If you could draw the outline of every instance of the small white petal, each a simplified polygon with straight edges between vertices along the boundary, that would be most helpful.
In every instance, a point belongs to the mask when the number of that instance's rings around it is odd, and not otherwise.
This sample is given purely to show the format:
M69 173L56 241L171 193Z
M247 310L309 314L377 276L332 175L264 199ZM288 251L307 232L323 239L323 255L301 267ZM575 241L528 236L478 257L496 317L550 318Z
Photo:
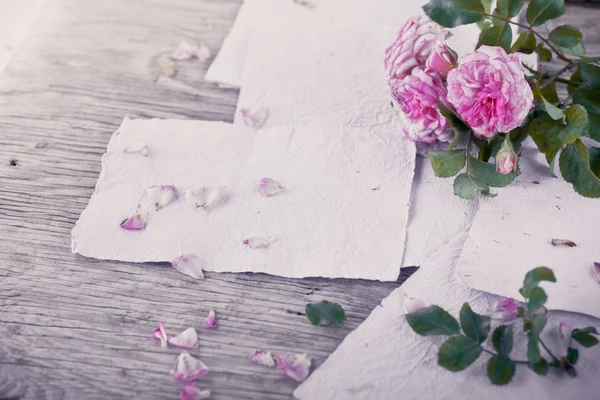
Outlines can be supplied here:
M167 347L167 340L168 340L166 332L164 328L164 323L160 321L158 328L153 331L152 336L153 338L158 340L161 342L161 346L163 347Z
M191 356L187 351L183 351L178 357L174 367L170 372L171 376L180 381L191 381L199 378L206 374L209 370L207 366L201 361Z
M272 243L273 243L275 239L270 237L251 237L244 240L243 243L248 246L252 248L266 248Z
M202 44L199 44L198 47L196 54L196 58L200 61L202 62L206 61L210 58L211 54L210 49L206 46Z
M270 197L280 192L284 189L283 185L277 181L271 178L266 177L261 179L258 184L257 189L260 194L265 197Z
M258 128L262 127L265 123L269 115L269 111L268 108L262 107L256 107L252 108L246 108L240 109L240 114L243 120L246 125L251 127Z
M269 367L275 367L275 362L271 353L271 352L263 350L256 350L249 354L250 359L254 364L261 365Z
M179 45L173 52L170 56L171 59L179 61L186 60L193 58L197 58L201 62L205 61L209 59L211 55L210 50L206 46L201 43L197 45L192 44L188 42L183 41Z
M559 334L561 337L561 338L565 339L570 337L570 327L568 323L564 322L560 322L559 327Z
M221 186L217 187L203 187L188 189L185 195L186 200L195 205L195 207L199 209L204 210L213 205L217 205L223 196L224 192L224 187Z
M425 302L423 300L416 298L409 297L405 296L403 300L403 304L405 311L407 314L411 314L415 312L420 309L424 308L427 306Z
M138 153L145 157L147 157L149 153L149 149L147 145L145 143L141 142L136 142L124 148L123 151L125 153Z
M156 208L157 211L167 206L177 198L177 191L174 185L155 185L157 186L152 186L146 189L146 194L148 198Z
M299 382L303 382L308 376L310 372L311 361L311 357L306 354L296 354L290 357L282 355L276 355L275 358L277 364L284 373L289 377Z
M195 254L187 254L176 258L172 261L172 265L175 269L184 274L197 279L204 279L203 270L207 263Z
M212 308L211 307L209 314L209 315L203 322L204 327L207 328L214 328L217 326L216 319L216 314L214 309Z
M178 335L168 340L168 342L174 346L186 349L198 348L198 336L196 331L193 327L189 327Z

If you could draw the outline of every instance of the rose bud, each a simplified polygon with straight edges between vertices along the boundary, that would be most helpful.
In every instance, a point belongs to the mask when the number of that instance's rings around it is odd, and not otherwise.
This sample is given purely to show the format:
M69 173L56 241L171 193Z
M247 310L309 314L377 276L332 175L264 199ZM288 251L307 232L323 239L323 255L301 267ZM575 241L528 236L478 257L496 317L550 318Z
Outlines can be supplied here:
M501 148L498 152L496 156L496 165L497 171L501 174L506 175L512 173L517 165L518 157L508 137L503 143Z
M436 45L428 57L426 61L426 67L427 71L435 72L439 73L442 78L445 78L450 70L456 67L457 62L457 58L455 53L444 43L438 41Z

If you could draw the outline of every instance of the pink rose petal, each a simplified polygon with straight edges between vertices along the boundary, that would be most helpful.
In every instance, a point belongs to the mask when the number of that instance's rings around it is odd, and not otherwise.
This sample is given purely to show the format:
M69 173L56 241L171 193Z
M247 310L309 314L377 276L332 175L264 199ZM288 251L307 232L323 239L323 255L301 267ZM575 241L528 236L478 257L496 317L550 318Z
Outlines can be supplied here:
M277 181L271 178L266 177L261 179L258 184L258 190L259 194L266 197L270 197L280 192L284 189L283 185Z
M303 382L308 376L310 372L311 358L306 354L296 354L292 356L276 355L275 360L280 369L289 377L299 382Z
M518 309L519 303L515 299L511 298L500 298L497 303L495 312L493 316L494 318L501 319L505 321L510 321L516 318L518 314Z
M155 185L157 186L152 186L146 189L146 195L156 208L157 211L165 207L174 201L177 197L177 191L174 185Z
M187 59L196 58L200 61L203 62L209 59L211 55L210 50L205 45L201 44L195 45L188 42L182 41L179 45L173 52L170 56L171 59L178 61L187 60Z
M565 339L570 337L570 327L568 323L564 322L560 322L558 331L561 338Z
M275 367L275 362L271 353L271 352L263 350L256 350L249 354L250 359L254 364L261 365L269 367Z
M155 339L159 340L161 343L161 347L167 347L167 342L168 338L166 332L164 328L164 323L160 321L158 328L153 331L152 336Z
M192 188L187 190L185 196L186 200L195 205L196 208L203 210L205 210L212 205L216 205L220 201L223 196L224 191L224 187L200 187L198 188Z
M125 153L138 153L145 157L149 156L149 149L147 145L145 143L141 142L136 142L138 143L134 143L127 147L122 151Z
M245 124L250 127L259 128L263 126L268 118L269 114L268 108L262 107L256 107L252 108L246 108L240 109L240 114Z
M122 229L132 231L137 231L144 230L146 226L146 223L144 219L139 215L135 215L135 216L127 218L122 221L121 220L120 226Z
M209 312L209 316L203 321L203 324L205 328L214 328L217 326L216 319L216 314L214 309L212 307Z
M174 346L186 349L198 348L198 336L196 331L193 327L189 327L182 332L178 335L168 340L168 343Z
M195 254L187 254L176 258L171 262L173 267L180 272L196 279L203 279L204 277L203 270L207 263Z
M206 374L209 370L207 366L201 361L191 356L187 351L183 351L178 357L176 362L173 368L170 372L171 376L180 381L191 381L199 378Z
M251 237L244 240L243 243L249 247L254 248L267 248L274 240L273 238L267 237Z
M195 382L192 382L185 385L182 389L180 393L180 400L194 400L209 399L211 396L211 392L208 390L202 390L197 386Z
M600 263L598 262L593 262L594 266L592 270L592 273L595 280L600 284Z

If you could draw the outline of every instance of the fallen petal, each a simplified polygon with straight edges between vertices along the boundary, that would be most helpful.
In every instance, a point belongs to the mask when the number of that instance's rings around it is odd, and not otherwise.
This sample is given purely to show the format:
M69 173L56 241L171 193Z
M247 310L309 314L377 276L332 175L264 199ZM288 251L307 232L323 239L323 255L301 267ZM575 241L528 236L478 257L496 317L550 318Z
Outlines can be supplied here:
M277 181L270 178L262 178L258 184L258 191L261 195L266 197L270 197L280 192L285 188Z
M246 108L240 109L240 114L243 120L246 125L251 127L258 128L262 127L265 123L269 115L269 111L268 108L262 107L257 107L253 108Z
M146 191L146 194L149 199L154 205L157 211L167 206L177 198L177 191L174 185L158 185L149 187Z
M250 359L254 364L261 365L269 367L273 367L275 366L275 362L272 356L271 352L263 350L256 350L251 353L250 354Z
M209 316L203 321L203 324L205 328L214 328L217 326L216 319L216 314L214 309L212 307L209 312Z
M153 331L152 336L155 339L160 340L161 344L161 347L167 347L167 340L168 340L166 332L164 329L164 323L160 321L158 328Z
M211 54L210 49L206 46L204 44L200 43L197 47L198 47L198 49L196 53L196 57L199 61L203 62L206 61L210 58Z
M35 144L35 148L38 149L46 148L48 144L45 142L39 142Z
M147 145L145 143L141 142L137 142L127 147L122 151L125 153L139 153L146 158L149 154L149 149Z
M206 265L205 261L201 259L201 258L194 254L187 254L176 258L171 262L173 267L180 272L196 279L204 279L203 270Z
M209 59L211 54L209 49L201 43L197 45L192 44L188 42L182 41L179 45L173 52L170 56L171 59L179 61L196 58L200 61L205 61Z
M214 204L216 205L222 197L224 192L224 187L198 187L200 188L188 189L185 196L188 201L195 205L196 208L204 210Z
M182 389L180 393L180 400L192 400L209 399L212 393L208 390L202 390L197 386L195 382L192 382L185 385Z
M198 336L196 331L193 327L189 327L182 332L178 335L168 340L168 343L174 346L186 349L198 348Z
M191 381L199 378L206 374L209 370L207 366L201 361L191 356L187 351L183 351L178 357L176 362L173 368L170 372L171 376L180 381Z
M553 239L552 238L551 243L553 246L560 246L575 247L577 246L576 243L570 240L558 239Z
M519 304L515 299L511 298L502 298L498 300L495 311L492 317L497 319L501 319L505 321L509 321L513 320L517 317Z
M598 282L600 285L600 263L598 262L594 262L594 267L592 271L593 276L597 283Z
M310 372L311 361L311 357L306 354L296 354L292 356L276 355L275 359L280 369L289 377L299 382L303 382L308 376Z
M267 248L274 240L273 238L267 237L251 237L244 240L243 243L248 246L252 248Z
M120 222L120 227L125 230L133 231L137 231L144 230L146 226L146 223L144 219L139 215L135 215L135 216L128 218L127 218Z
M404 297L403 304L405 311L407 314L411 314L415 312L420 309L424 308L428 305L422 300L417 298L408 297Z
M561 338L565 339L570 337L570 327L568 323L564 322L560 322L559 327L559 333L561 337Z

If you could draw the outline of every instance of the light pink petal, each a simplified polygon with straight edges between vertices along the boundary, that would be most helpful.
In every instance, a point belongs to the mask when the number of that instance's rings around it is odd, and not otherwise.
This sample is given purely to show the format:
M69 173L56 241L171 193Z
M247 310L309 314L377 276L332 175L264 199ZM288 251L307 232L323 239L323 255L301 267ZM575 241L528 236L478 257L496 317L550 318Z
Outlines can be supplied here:
M259 194L266 197L270 197L280 192L284 189L283 185L277 181L271 178L266 177L261 179L258 184L258 190Z
M203 390L198 387L194 381L185 385L182 389L180 393L180 400L194 400L209 399L211 396L211 392L208 390Z
M421 299L409 297L404 297L403 304L405 311L407 314L411 314L415 312L420 309L424 308L427 306L425 302Z
M180 381L191 381L199 378L206 374L209 370L207 366L201 361L191 356L187 351L183 351L178 357L176 362L173 368L170 372L171 376Z
M289 377L299 382L303 382L308 376L310 372L311 361L311 357L306 354L296 354L292 356L276 355L275 360L280 369Z
M243 243L249 247L254 248L266 248L275 240L274 238L266 237L251 237L244 240Z
M196 279L203 279L204 277L203 270L207 263L195 254L187 254L176 258L171 262L173 267L183 274L187 275Z
M204 45L200 43L196 52L196 57L199 61L203 62L208 60L210 58L211 54L210 49Z
M600 263L598 262L593 262L594 266L592 270L592 275L596 281L597 282L600 284Z
M202 44L195 45L188 42L183 41L179 45L173 52L170 56L171 59L178 61L187 60L187 59L196 58L200 61L205 61L209 59L211 54L208 48Z
M34 147L37 149L39 149L46 148L48 144L47 142L40 142L36 143Z
M252 108L246 108L240 109L240 114L245 124L250 127L259 128L263 126L268 118L269 114L268 108L262 107L256 107Z
M137 142L130 145L123 149L124 154L125 153L138 153L145 157L149 156L149 148L145 143L141 142Z
M212 308L211 307L209 314L209 315L203 322L204 327L207 328L214 328L217 326L216 319L216 314L214 309Z
M561 337L561 338L565 339L570 337L570 327L568 323L564 322L560 322L559 327L559 333Z
M165 207L174 201L178 196L177 191L174 185L155 185L157 186L152 186L146 189L146 194L148 198L153 204L156 208L157 211Z
M186 349L198 348L198 336L196 331L193 327L189 327L178 335L168 340L168 343L174 346Z
M517 317L519 304L515 299L511 298L502 298L498 300L495 311L492 317L497 319L501 319L505 321L509 321L513 320Z
M122 229L132 231L137 231L144 230L146 226L146 223L144 219L139 215L135 215L135 216L127 218L122 221L121 220L120 226Z
M205 210L210 206L218 204L222 198L224 193L224 187L220 186L218 187L204 187L192 188L187 190L185 196L186 200L191 203L194 204L197 209Z
M271 352L263 350L256 350L249 354L250 359L254 364L261 365L269 367L275 367L275 362L271 353Z
M161 343L161 347L167 347L167 342L168 338L166 332L164 328L164 323L160 321L158 328L153 331L152 336L155 339L159 340Z

